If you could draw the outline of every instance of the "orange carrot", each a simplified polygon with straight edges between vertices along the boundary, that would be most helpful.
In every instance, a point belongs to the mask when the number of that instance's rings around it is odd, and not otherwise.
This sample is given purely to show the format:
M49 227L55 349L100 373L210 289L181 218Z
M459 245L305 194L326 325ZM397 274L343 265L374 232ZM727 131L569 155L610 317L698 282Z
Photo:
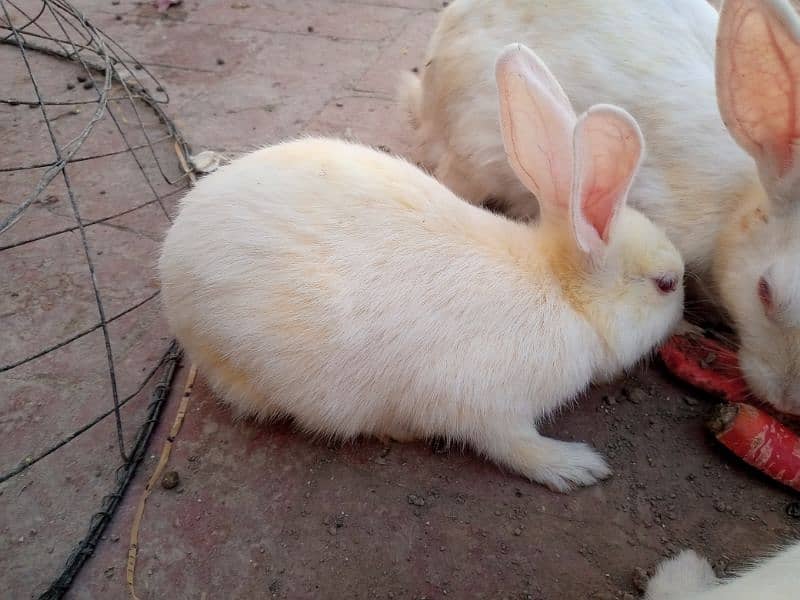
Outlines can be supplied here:
M734 351L713 340L698 335L688 334L679 334L671 337L659 351L664 364L678 378L704 391L720 397L730 402L744 402L749 394L748 387L739 370L738 359Z
M800 492L800 438L792 431L768 414L748 404L738 404L722 404L717 407L708 425L719 441L735 454L774 479Z

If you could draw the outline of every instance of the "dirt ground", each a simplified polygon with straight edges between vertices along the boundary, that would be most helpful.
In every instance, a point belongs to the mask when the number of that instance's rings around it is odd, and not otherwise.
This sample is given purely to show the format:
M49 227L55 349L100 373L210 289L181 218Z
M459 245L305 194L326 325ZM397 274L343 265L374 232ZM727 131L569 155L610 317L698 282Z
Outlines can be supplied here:
M233 420L199 381L169 462L170 482L153 490L141 527L135 590L140 598L393 598L397 599L488 598L563 600L638 598L646 570L678 549L690 547L709 557L722 575L800 534L797 496L743 465L712 440L703 423L715 401L676 384L655 361L615 383L596 388L545 426L547 436L589 442L609 458L615 476L599 485L561 496L504 471L464 450L433 444L389 444L367 439L336 447L310 441L286 423L268 426ZM172 98L166 109L195 148L235 153L302 133L344 135L400 152L409 150L408 132L392 98L398 71L417 66L443 3L431 0L372 0L333 2L320 0L187 0L160 16L147 2L80 0L76 4L161 78ZM0 489L0 587L15 597L37 596L55 576L103 495L118 457L86 442L61 459L44 462ZM134 509L172 423L188 369L183 366L145 462L96 551L67 595L71 598L126 598L125 563ZM136 226L153 234L127 246L140 263L153 254L164 223L146 218ZM156 312L148 326L151 335L165 337ZM13 439L16 444L42 442L33 433ZM18 427L10 417L3 421L8 436ZM12 149L23 138L7 136ZM69 368L69 355L59 365Z
M558 495L506 473L468 453L425 444L385 445L369 439L337 448L313 443L293 432L288 424L266 427L234 422L202 386L197 393L169 466L180 477L178 487L154 491L143 528L138 582L140 594L194 598L203 596L297 598L468 598L601 599L638 597L643 572L679 548L692 547L710 557L721 575L777 543L800 535L800 520L790 515L794 496L722 451L704 430L703 419L713 402L674 386L655 366L614 385L593 390L574 410L567 410L545 429L550 436L591 442L608 456L616 474L608 482L568 495ZM109 539L79 579L74 597L120 597L129 515L124 509L115 521Z

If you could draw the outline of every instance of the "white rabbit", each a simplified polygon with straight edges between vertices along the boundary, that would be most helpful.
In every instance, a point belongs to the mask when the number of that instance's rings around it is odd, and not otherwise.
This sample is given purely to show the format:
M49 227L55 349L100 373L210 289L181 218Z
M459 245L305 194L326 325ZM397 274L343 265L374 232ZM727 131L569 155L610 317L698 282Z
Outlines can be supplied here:
M757 564L737 577L725 580L718 580L707 560L699 556L691 550L683 551L675 557L660 564L655 575L648 583L644 600L793 600L800 597L800 543L795 543L769 558Z
M403 79L402 98L417 128L422 163L457 194L477 205L490 196L505 202L508 214L522 218L536 215L536 202L507 165L495 108L497 94L492 75L495 57L506 44L519 42L531 46L559 80L578 111L593 103L607 102L624 107L640 122L649 151L630 193L630 203L663 228L681 252L687 267L722 314L728 314L740 338L740 365L752 391L781 410L800 414L800 162L795 150L800 142L800 25L787 0L726 0L720 16L715 79L714 45L719 14L704 0L506 0L456 0L444 12L432 39L420 81L409 73ZM542 135L531 128L528 135Z
M262 149L235 161L201 180L185 199L164 244L159 266L166 317L181 344L221 397L241 412L263 419L289 414L308 433L340 438L373 435L405 440L439 435L467 445L500 464L561 492L611 474L605 460L586 444L552 440L537 433L535 423L582 392L593 378L608 378L640 360L678 322L682 309L683 260L665 234L634 209L624 207L627 191L640 161L644 141L634 120L619 108L597 105L578 119L547 69L523 47L504 52L497 66L510 157L524 181L540 194L545 216L535 227L522 224L469 205L415 166L379 151L338 140L304 139ZM536 119L552 134L549 146L533 141L521 129Z

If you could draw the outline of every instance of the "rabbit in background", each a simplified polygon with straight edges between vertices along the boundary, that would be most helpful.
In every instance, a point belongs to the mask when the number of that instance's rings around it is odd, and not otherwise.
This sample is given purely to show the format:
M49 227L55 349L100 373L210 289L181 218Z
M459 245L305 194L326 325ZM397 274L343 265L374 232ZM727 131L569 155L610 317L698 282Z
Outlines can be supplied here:
M532 219L539 211L535 196L508 164L495 107L498 93L492 77L495 58L508 43L520 42L532 47L553 72L578 110L602 101L625 107L640 123L649 150L630 192L630 203L663 228L681 252L692 279L699 281L700 303L710 304L733 324L739 339L739 363L751 390L783 412L800 414L800 168L796 152L800 137L800 23L787 0L724 0L720 15L704 0L551 0L455 0L443 13L432 39L420 78L406 73L401 84L401 99L416 130L421 162L458 195L474 204L503 202L507 214L519 219ZM532 121L525 134L544 140L548 132Z
M683 259L663 232L625 202L645 147L636 121L618 107L597 105L577 117L553 75L529 49L513 45L503 51L495 67L503 132L513 169L541 200L542 218L534 225L519 223L468 204L410 163L376 150L339 140L312 138L283 143L251 153L204 177L184 199L163 247L159 267L165 313L171 329L216 392L239 413L265 420L287 414L309 434L345 439L367 434L406 440L439 436L467 445L502 466L560 492L610 476L606 461L590 446L540 436L535 423L576 398L593 380L611 378L640 360L668 335L682 314ZM533 122L548 130L547 144L530 137L528 127Z
M660 564L655 575L648 583L644 600L792 600L800 595L800 542L797 542L755 565L735 578L721 580L717 579L708 561L690 550L683 551L675 557Z

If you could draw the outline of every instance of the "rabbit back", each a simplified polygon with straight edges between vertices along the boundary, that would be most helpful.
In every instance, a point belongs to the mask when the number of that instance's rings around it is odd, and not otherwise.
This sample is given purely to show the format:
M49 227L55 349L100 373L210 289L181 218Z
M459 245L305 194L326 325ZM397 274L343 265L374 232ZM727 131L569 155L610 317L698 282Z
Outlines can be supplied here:
M649 147L628 201L664 228L695 272L708 269L713 242L739 191L754 174L749 157L730 139L717 110L714 76L714 49L717 14L704 0L656 0L644 3L633 0L538 2L520 0L498 3L487 0L457 0L446 9L432 38L416 101L408 109L419 111L417 133L422 161L461 196L476 204L499 194L509 215L525 218L537 215L536 201L512 173L504 156L497 115L493 68L496 54L508 43L520 42L531 46L557 77L578 113L599 102L622 106L638 120ZM701 236L694 234L700 229L709 234Z
M531 229L468 205L410 164L377 151L342 142L307 139L262 150L230 164L190 192L165 243L160 266L166 315L178 338L220 395L239 411L263 418L290 414L307 431L341 438L364 434L422 437L437 434L466 440L483 415L492 412L530 423L585 387L596 368L599 343L596 333L566 302L540 259Z

